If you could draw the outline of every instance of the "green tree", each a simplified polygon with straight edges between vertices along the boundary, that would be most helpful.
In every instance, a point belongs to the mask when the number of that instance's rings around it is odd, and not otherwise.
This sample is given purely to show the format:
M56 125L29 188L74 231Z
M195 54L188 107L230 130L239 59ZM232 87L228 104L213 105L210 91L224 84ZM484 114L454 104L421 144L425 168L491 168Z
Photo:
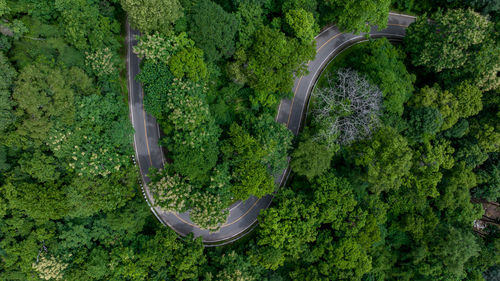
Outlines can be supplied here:
M155 205L160 207L163 211L186 212L192 205L190 197L194 188L187 181L176 174L172 175L168 175L168 173L163 173L159 177L161 178L153 181L148 185L153 195Z
M145 241L144 245L138 249L136 254L137 260L137 264L133 264L134 268L144 268L146 276L149 274L152 279L155 275L177 280L189 280L198 279L201 269L206 263L206 259L204 255L204 249L201 238L193 239L191 235L180 241L175 233L169 228L162 227L157 229L154 236ZM117 262L120 262L120 256L117 256Z
M453 154L454 150L449 141L442 139L438 139L426 142L419 145L413 152L413 163L409 180L406 184L421 196L425 198L430 197L435 197L439 196L437 189L437 184L441 181L443 169L451 169L454 164Z
M443 130L449 129L458 121L461 116L459 114L459 105L458 101L454 95L450 91L446 90L442 90L438 84L434 84L432 87L426 86L417 91L408 104L417 107L429 107L437 109L441 115L443 119L443 124L441 128Z
M282 12L285 13L293 9L303 9L314 14L316 14L317 5L317 1L313 0L284 0L282 6Z
M217 231L227 220L229 213L226 208L227 206L219 195L215 195L208 193L200 193L193 197L193 208L189 211L190 219L197 225L201 228L206 229L212 232Z
M208 0L201 0L190 10L190 18L189 33L192 39L196 42L197 46L203 50L208 62L214 62L224 58L230 57L235 52L235 37L238 27L238 22L235 15L226 12L217 4Z
M166 64L160 63L154 63L153 60L146 60L142 67L140 72L136 77L136 79L143 83L145 93L143 102L145 110L150 114L155 117L160 125L164 125L167 118L167 109L164 105L167 101L167 95L169 86L174 80L174 78Z
M45 222L51 219L54 220L62 218L67 214L68 208L67 204L65 204L65 196L61 189L60 183L55 183L51 182L43 184L33 183L11 179L7 179L7 184L2 187L3 195L8 201L10 208L20 210L26 213L30 217L41 222Z
M314 38L318 30L314 20L313 14L301 8L297 9L290 10L286 13L285 17L285 21L292 35L296 37L306 44L307 44L314 40Z
M287 258L298 259L303 252L307 249L307 243L315 241L318 233L319 221L319 209L314 203L307 199L305 195L296 193L289 189L280 192L278 196L278 206L264 210L261 215L260 220L260 227L258 233L258 243L261 247L250 253L250 255L254 262L260 264L264 267L269 269L276 270ZM272 255L268 254L275 253Z
M251 1L243 1L238 5L238 9L236 13L236 17L238 21L238 45L246 49L251 46L253 37L257 30L259 30L263 25L264 18L263 17L263 10L261 6L256 3L252 3Z
M136 53L140 59L145 59L151 61L155 63L160 63L167 64L171 56L177 49L175 42L172 38L164 36L157 32L152 34L147 34L138 38L138 43L133 47L134 53Z
M306 176L310 181L315 177L320 175L330 168L330 163L334 153L324 145L318 143L311 139L309 139L304 141L300 142L298 146L292 154L292 159L290 164L293 171L299 175Z
M161 143L167 147L174 162L173 166L177 173L188 177L190 181L196 181L200 183L208 183L210 170L215 166L218 158L218 141L221 130L215 122L215 118L211 114L206 99L206 88L189 80L183 80L173 77L167 67L162 64L146 63L138 78L145 86L145 106L158 120L167 136Z
M434 108L426 107L421 107L417 108L410 108L408 115L409 116L408 123L408 128L406 134L410 140L418 142L423 142L427 141L435 136L442 126L443 122L443 118L438 110Z
M239 254L234 250L227 253L221 253L217 258L216 265L221 266L221 270L217 271L216 278L218 280L230 280L253 281L262 280L265 271L264 271L262 267L252 265L246 255Z
M168 64L173 75L178 78L182 78L185 77L195 82L202 80L207 76L207 68L203 60L203 51L195 47L191 48L185 48L173 55L170 60Z
M168 32L172 30L174 22L183 16L183 9L178 0L156 0L152 1L148 0L122 0L121 2L123 9L127 12L132 24L142 32L150 34L157 31L163 34L168 34Z
M0 71L1 69L0 88L2 90L6 90L10 88L13 83L15 78L16 78L17 74L16 70L14 69L3 52L0 52Z
M130 158L132 151L129 145L132 140L133 131L126 115L126 109L115 101L119 98L115 95L109 94L105 96L91 95L78 99L74 125L73 127L61 128L54 128L47 140L47 144L51 149L55 156L63 160L70 171L75 171L76 175L94 178L99 176L104 178L131 166Z
M452 226L438 228L432 235L428 235L428 239L426 247L429 255L425 256L425 252L423 248L417 248L411 254L415 255L415 258L423 258L415 270L415 278L429 278L439 280L458 280L463 279L466 275L464 265L468 260L477 256L479 251L477 239L469 230L458 229ZM440 239L437 237L445 237L445 239Z
M347 58L347 65L352 65L361 72L367 74L369 80L381 89L384 97L383 105L384 111L401 116L403 112L403 105L412 95L413 91L413 87L416 77L408 72L403 62L405 54L395 47L385 38L374 40L364 46L357 52Z
M0 16L4 16L3 15L8 13L10 9L9 8L7 5L6 0L0 0Z
M395 129L388 127L383 127L375 134L371 140L366 140L355 144L349 149L350 153L350 157L357 166L365 167L366 171L362 176L364 180L370 184L370 190L375 193L399 188L405 178L408 174L411 167L412 151L408 146L407 140L396 132Z
M347 1L341 0L329 0L324 3L330 8L329 13L326 17L326 21L331 22L335 22L341 29L358 33L361 32L368 32L371 26L377 25L381 29L385 28L387 24L389 9L391 2L390 0L364 0L360 1L352 0Z
M113 52L108 48L103 48L105 49L100 49L93 53L86 53L86 66L93 70L94 75L101 79L106 80L110 80L118 75L118 70L119 60Z
M453 87L452 91L458 102L458 113L462 118L466 118L475 115L481 111L482 107L482 100L481 102L482 95L481 91L475 86L466 81L464 81L454 88Z
M0 71L1 75L0 80L0 132L2 132L8 128L10 124L14 123L14 117L12 113L13 102L10 97L11 96L10 89L17 74L16 70L11 66L7 58L2 51L0 53Z
M233 167L233 175L234 183L231 190L235 198L243 200L247 199L251 195L261 197L272 192L275 187L273 179L269 174L265 165L260 161L265 157L266 152L260 143L240 126L234 123L230 126L229 133L230 139L225 143L221 149L226 157Z
M445 69L454 69L462 67L471 58L473 53L485 42L492 27L492 25L487 18L477 13L470 9L466 10L450 10L445 13L437 12L431 16L432 21L428 21L425 17L418 18L416 23L412 24L408 29L405 39L405 45L406 49L409 54L413 64L418 66L422 65L436 72L439 72Z
M137 45L133 46L134 53L136 53L141 59L144 58L149 61L156 63L168 64L171 56L183 48L192 48L195 42L188 38L186 33L182 32L178 35L169 34L169 37L156 32L153 34L148 34L139 37Z
M54 8L58 10L62 18L60 22L65 31L65 36L69 42L79 50L96 50L108 47L116 51L119 47L119 43L115 37L119 32L119 23L114 19L101 14L98 5L92 4L84 0L77 0L73 1L63 0L56 0Z
M280 92L281 93L286 93L290 92L293 85L293 76L297 77L306 73L306 62L313 59L315 54L314 48L312 44L301 44L296 38L289 39L279 30L263 27L256 33L254 42L247 55L248 61L248 65L245 69L246 76L248 77L249 85L257 91L268 93ZM282 95L278 95L268 104L275 104Z
M261 160L271 175L280 175L288 165L288 151L290 150L293 138L293 135L289 129L284 125L276 122L270 114L263 114L252 120L250 126L252 134L259 142L266 154Z
M55 157L49 156L37 150L34 154L25 154L23 158L20 159L18 163L20 164L21 170L40 182L51 182L55 181L59 179L60 173L56 171L57 167Z
M473 198L484 199L490 202L498 202L500 195L500 162L498 156L491 156L485 163L481 168L477 170L476 174L478 185L471 190Z
M16 104L16 109L15 114L17 118L16 129L13 133L12 138L15 138L15 142L25 146L35 145L38 146L48 139L48 134L52 128L73 124L75 107L74 104L74 93L61 70L57 68L51 68L44 64L33 64L22 69L15 84L14 90L12 96L13 100Z
M362 276L370 271L372 267L371 257L370 257L365 249L353 239L345 238L336 243L332 252L328 253L331 255L328 265L332 267L332 275L339 279L356 280L361 280Z

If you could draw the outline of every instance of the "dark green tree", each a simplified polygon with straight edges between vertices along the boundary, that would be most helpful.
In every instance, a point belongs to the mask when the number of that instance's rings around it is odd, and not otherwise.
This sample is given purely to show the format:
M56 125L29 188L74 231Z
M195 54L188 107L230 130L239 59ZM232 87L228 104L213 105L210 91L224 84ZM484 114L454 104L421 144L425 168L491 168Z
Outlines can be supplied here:
M213 2L208 0L201 0L190 10L189 31L190 36L196 43L196 45L202 49L208 62L214 62L224 58L230 57L235 52L235 38L238 27L238 22L235 15L227 13L220 6Z
M421 107L417 108L411 108L408 112L408 128L406 134L411 141L418 142L424 142L429 140L435 136L442 126L443 122L443 118L438 110L434 108L426 107Z

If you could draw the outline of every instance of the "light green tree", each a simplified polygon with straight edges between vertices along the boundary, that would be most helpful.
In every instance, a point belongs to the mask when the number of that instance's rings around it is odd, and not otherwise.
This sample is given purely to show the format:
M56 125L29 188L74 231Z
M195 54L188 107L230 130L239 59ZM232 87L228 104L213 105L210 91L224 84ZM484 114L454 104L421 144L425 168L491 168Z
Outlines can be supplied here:
M172 30L175 21L183 16L183 9L178 0L122 0L121 3L124 10L128 13L131 23L143 33L149 33L158 32L165 34Z
M396 189L401 185L404 179L408 174L411 167L412 151L409 147L407 141L404 137L397 133L395 129L388 127L382 127L373 137L371 140L359 142L354 144L349 148L354 164L358 166L365 167L367 173L363 173L364 180L370 184L370 190L375 193Z
M368 32L371 26L377 25L381 29L386 27L389 13L390 0L328 0L324 3L331 8L330 13L327 18L328 21L336 23L341 29L358 33L361 32Z
M194 47L190 48L184 48L172 56L168 64L173 75L178 78L182 78L186 77L194 82L197 82L204 79L207 75L207 68L203 60L203 52L201 49Z
M74 120L75 105L74 104L74 92L67 81L62 71L57 68L51 68L45 64L32 64L22 69L15 84L12 98L16 105L16 109L15 114L18 120L15 125L16 129L11 136L17 140L15 142L25 146L30 145L40 145L48 139L48 134L52 128L59 126L66 126L72 124Z
M301 8L297 9L290 10L286 13L285 17L285 21L288 27L291 31L293 35L301 40L306 44L307 44L314 40L314 37L318 31L314 18L312 13L308 12Z
M291 91L293 84L293 76L297 77L305 74L307 70L306 65L307 61L313 59L315 54L314 48L312 44L302 44L295 38L289 39L283 33L278 30L267 27L263 27L256 33L254 42L248 53L246 54L247 62L237 62L243 65L248 64L245 68L245 72L249 82L249 85L259 92L266 94L271 93L271 96L276 97L268 104L275 104L281 96L280 94L274 94L275 92L284 93Z

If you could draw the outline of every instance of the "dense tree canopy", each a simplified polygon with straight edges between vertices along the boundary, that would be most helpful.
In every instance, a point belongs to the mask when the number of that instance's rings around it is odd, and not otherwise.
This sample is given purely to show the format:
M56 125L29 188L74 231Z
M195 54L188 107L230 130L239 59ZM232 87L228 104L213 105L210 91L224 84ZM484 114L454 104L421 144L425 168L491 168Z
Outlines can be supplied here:
M295 142L291 131L274 120L278 101L291 92L293 79L305 73L307 61L314 57L314 38L320 27L334 23L344 30L361 32L373 25L385 25L390 1L242 0L74 1L0 0L0 280L407 280L497 280L500 261L500 235L498 222L500 130L498 69L500 64L498 32L499 6L490 0L392 0L392 6L418 14L419 20L409 28L403 45L391 44L386 40L375 40L355 46L348 55L339 55L324 72L335 75L340 67L350 67L379 93L381 108L371 132L349 142L329 144L317 138L319 127L314 124L314 107L308 112L304 130ZM228 220L228 207L237 200L275 193L272 205L261 212L254 234L224 247L203 247L202 238L182 237L158 222L139 189L139 170L133 163L133 134L128 115L123 29L126 16L142 33L134 50L142 60L137 78L144 86L144 109L156 118L160 126L166 162L162 170L149 172L152 208L187 213L194 224L214 233ZM355 102L370 102L366 95L353 99L354 88L345 87L349 98L332 101L324 112L332 118L353 116L351 109ZM289 163L292 169L279 190L276 181Z
M437 12L428 20L424 17L419 18L416 23L409 27L405 41L405 46L414 65L423 67L440 74L445 85L454 85L458 81L469 79L473 80L480 89L485 90L494 89L500 85L500 79L497 74L500 68L500 50L497 37L493 30L494 24L486 17L470 9L464 10L450 10L445 13Z

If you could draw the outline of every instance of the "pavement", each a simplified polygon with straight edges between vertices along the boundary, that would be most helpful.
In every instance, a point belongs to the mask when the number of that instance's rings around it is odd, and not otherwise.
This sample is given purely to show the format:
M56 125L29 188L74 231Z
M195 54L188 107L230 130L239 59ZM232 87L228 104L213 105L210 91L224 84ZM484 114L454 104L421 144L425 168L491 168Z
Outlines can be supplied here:
M171 228L183 237L192 232L196 238L201 236L205 245L209 246L225 244L235 241L253 229L256 224L260 210L267 208L271 203L273 196L267 195L261 198L252 197L243 202L237 202L230 206L230 212L227 222L216 232L211 232L200 228L191 221L188 212L183 213L165 212L154 206L153 198L148 187L150 180L147 175L151 167L161 169L165 162L164 153L158 143L160 135L159 127L154 117L144 111L143 100L144 94L141 84L133 78L139 71L140 59L132 52L132 48L137 42L135 38L139 33L131 28L127 22L127 63L129 96L130 118L135 130L134 141L136 160L139 166L142 179L142 188L144 196L152 211L161 223ZM283 99L279 106L276 121L286 125L295 135L299 134L308 104L309 97L319 76L330 60L348 47L360 42L367 40L366 34L341 33L334 25L324 29L316 38L316 46L317 54L313 61L308 62L309 74L295 79L293 90L294 94L293 99ZM382 30L373 27L368 35L373 38L386 37L392 41L402 40L407 26L416 20L413 16L390 13L387 28ZM276 180L276 184L280 186L288 173L288 168Z

